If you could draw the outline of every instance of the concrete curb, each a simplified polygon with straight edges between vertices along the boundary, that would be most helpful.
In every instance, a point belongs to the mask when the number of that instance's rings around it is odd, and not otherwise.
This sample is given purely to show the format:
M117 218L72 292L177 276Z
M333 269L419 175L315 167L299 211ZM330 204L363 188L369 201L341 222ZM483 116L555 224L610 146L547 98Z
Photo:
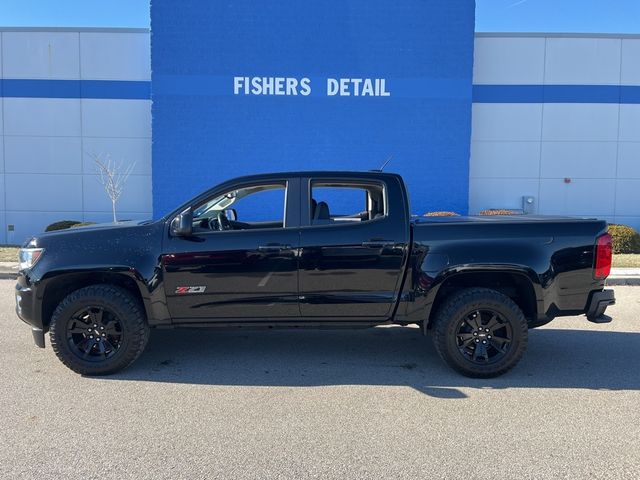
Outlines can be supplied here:
M640 277L636 276L628 276L626 277L609 277L606 282L606 286L640 286Z
M606 284L607 286L626 285L631 285L636 286L640 285L640 268L612 268L610 275L607 279Z
M19 267L18 263L10 262L0 262L0 279L13 279L17 278L17 275Z

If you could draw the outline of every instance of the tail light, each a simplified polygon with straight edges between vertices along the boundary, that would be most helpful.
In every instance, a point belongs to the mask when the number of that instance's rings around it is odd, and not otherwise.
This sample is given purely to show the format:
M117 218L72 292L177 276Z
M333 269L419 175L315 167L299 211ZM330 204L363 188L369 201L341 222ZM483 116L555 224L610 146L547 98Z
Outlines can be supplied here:
M604 279L609 276L611 270L612 260L612 239L611 234L607 233L597 238L595 255L594 278L599 279Z

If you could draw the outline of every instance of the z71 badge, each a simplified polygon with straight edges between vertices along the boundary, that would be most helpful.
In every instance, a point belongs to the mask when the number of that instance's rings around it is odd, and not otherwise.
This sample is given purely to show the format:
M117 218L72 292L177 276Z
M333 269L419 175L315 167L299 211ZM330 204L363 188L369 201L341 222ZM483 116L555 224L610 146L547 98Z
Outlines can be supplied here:
M200 293L204 293L206 289L206 286L180 286L175 289L175 294L185 294Z

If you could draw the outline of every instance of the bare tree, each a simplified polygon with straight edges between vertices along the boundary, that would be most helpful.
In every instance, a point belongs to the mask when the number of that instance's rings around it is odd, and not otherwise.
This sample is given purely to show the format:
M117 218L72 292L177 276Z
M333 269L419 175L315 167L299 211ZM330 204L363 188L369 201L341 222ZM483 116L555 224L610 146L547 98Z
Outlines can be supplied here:
M126 182L136 163L134 162L125 166L121 163L117 163L112 160L110 155L98 155L88 154L93 158L99 177L99 181L103 186L112 203L113 221L117 223L116 208L116 204L122 193Z

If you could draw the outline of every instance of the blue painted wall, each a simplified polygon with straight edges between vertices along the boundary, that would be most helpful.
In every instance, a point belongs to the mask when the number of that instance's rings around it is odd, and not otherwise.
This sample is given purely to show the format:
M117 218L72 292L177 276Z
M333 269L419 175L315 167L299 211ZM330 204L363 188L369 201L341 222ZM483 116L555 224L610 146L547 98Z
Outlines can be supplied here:
M184 200L225 179L248 173L309 169L366 170L379 167L391 154L394 158L386 170L402 173L408 183L414 214L437 209L467 212L468 193L474 20L474 0L407 0L399 3L382 0L329 0L321 2L280 1L263 4L249 0L230 0L225 2L152 0L153 197L154 214L157 218ZM233 76L308 77L311 81L311 95L277 96L234 95ZM390 97L326 96L326 78L385 78Z

